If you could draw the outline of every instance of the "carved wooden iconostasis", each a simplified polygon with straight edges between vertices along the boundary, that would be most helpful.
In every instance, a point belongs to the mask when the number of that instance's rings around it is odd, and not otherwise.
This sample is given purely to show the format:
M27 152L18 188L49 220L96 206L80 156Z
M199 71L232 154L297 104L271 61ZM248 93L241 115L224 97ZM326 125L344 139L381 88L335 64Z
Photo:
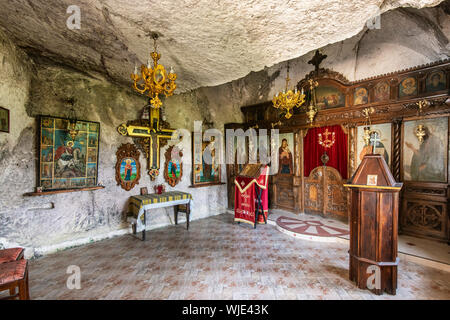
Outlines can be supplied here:
M370 121L370 130L377 132L381 140L375 152L383 155L397 182L404 182L400 203L399 229L400 233L446 241L450 240L449 202L450 196L449 128L450 106L450 59L353 82L348 81L342 74L318 67L297 84L298 90L307 89L307 80L312 79L318 81L316 99L319 110L312 125L308 124L304 107L295 110L291 119L280 118L270 102L240 108L245 117L245 124L227 123L224 129L279 129L280 137L286 138L289 152L284 152L285 160L289 158L288 153L292 152L292 168L271 176L269 186L270 208L280 208L296 213L304 212L339 218L343 220L348 220L348 192L342 184L353 175L362 158L369 150L364 140L364 128ZM307 146L309 132L321 132L323 136L327 127L330 131L338 126L344 138L337 145L347 144L344 155L339 157L345 160L346 171L342 163L338 165L330 163L325 167L319 163L309 172L305 172L305 165L310 166L311 145ZM239 164L227 164L228 204L232 209L234 197L233 181L239 170ZM424 135L423 142L418 141L420 135Z

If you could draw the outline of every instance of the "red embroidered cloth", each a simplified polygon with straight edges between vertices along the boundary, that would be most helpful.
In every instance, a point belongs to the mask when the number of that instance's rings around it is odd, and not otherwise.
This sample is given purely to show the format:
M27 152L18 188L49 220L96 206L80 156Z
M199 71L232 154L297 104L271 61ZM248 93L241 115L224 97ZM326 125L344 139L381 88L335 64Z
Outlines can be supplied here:
M256 178L251 177L237 176L235 180L235 221L245 222L254 225L255 221L255 213L257 206L257 196L255 186L258 191L262 190L262 194L261 196L264 215L267 222L268 210L268 165L261 172L261 174ZM264 218L261 214L258 219L258 223L265 223Z

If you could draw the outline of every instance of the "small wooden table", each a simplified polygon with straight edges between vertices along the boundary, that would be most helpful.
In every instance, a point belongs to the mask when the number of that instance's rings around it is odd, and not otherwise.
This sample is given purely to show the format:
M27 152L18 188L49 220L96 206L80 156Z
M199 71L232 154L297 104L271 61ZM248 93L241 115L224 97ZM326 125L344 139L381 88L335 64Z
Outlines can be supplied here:
M130 200L130 211L136 219L136 228L133 228L133 235L142 230L142 236L141 240L145 241L146 223L146 212L151 209L174 206L174 212L175 224L178 224L178 212L186 212L187 230L189 229L189 222L191 205L193 201L192 199L192 195L188 193L177 191L172 191L159 194L152 194L132 196ZM179 208L180 205L187 205L185 210Z

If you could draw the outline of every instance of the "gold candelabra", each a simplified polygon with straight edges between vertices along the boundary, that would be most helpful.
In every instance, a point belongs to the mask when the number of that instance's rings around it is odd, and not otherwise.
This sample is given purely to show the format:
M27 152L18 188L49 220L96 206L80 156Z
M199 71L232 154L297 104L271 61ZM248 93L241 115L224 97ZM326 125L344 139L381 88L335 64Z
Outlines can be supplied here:
M297 108L301 106L305 101L305 97L303 89L299 93L296 87L295 90L288 89L290 80L289 75L289 64L287 67L286 87L284 91L278 93L274 96L272 101L274 108L281 109L286 111L285 118L289 119L293 116L291 112L295 107Z
M168 75L163 65L157 63L161 56L161 54L157 52L157 48L156 41L158 36L155 32L152 36L154 43L154 51L149 55L153 61L153 69L150 64L150 58L148 61L147 66L141 64L141 75L138 74L138 70L136 65L133 75L131 73L131 78L134 82L134 89L141 94L143 94L148 91L147 95L150 99L150 103L152 107L157 109L162 106L162 102L159 97L159 94L163 94L167 97L171 96L176 88L175 80L177 79L177 74L174 72L172 66Z

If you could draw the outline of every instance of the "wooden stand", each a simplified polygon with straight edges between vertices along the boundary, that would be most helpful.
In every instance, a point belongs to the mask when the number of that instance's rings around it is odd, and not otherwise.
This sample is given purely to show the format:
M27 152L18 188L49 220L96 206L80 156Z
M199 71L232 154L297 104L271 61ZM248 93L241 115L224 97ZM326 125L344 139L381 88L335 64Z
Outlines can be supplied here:
M399 195L402 183L396 183L383 157L377 154L370 154L365 156L354 175L345 186L350 188L350 260L349 272L350 280L356 282L357 286L362 289L366 288L379 295L385 291L395 296L397 285L397 267L398 263L397 250Z
M39 192L35 192L25 193L24 196L41 196L57 194L84 191L91 191L103 189L106 187L102 186L94 186L92 187L76 188L70 189L52 190Z

